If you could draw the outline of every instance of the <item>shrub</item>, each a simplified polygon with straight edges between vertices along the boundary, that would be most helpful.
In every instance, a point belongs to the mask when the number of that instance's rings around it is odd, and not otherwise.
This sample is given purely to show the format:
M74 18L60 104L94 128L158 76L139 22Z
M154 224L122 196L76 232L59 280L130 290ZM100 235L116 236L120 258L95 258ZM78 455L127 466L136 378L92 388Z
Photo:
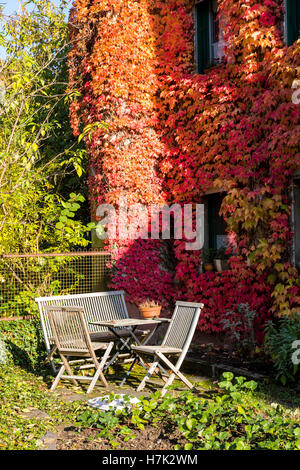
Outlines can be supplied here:
M249 304L239 304L237 308L237 312L227 311L224 318L220 322L223 326L223 330L228 334L232 344L238 353L242 355L252 355L255 351L257 346L254 325L256 317L256 312L250 309Z
M30 371L33 371L40 368L41 364L44 360L46 355L39 319L33 319L31 320L23 320L1 321L0 324L0 343L1 351L0 355L3 362L10 362L20 366Z
M289 317L284 317L279 320L277 326L273 321L268 322L266 327L265 348L266 352L270 355L278 372L277 377L284 385L289 381L293 382L300 379L300 372L299 365L295 363L292 358L295 353L295 350L292 345L295 345L295 341L300 340L300 315L296 313Z

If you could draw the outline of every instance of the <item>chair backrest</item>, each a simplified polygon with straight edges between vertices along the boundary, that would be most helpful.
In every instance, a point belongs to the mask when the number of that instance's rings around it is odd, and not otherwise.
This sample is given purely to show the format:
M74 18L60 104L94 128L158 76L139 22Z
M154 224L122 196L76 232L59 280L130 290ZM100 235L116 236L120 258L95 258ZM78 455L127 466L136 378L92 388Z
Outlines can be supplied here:
M124 291L111 291L109 292L102 292L83 294L67 295L47 297L40 297L35 299L38 305L41 322L46 348L49 352L53 343L51 339L53 336L51 327L45 307L50 306L59 306L82 307L84 310L89 333L100 333L109 331L106 327L88 324L89 322L102 321L107 321L117 319L129 318L124 296Z
M46 309L53 334L54 340L59 350L63 350L71 352L90 352L90 342L84 317L84 309L80 307L63 307L47 306Z
M164 339L162 345L180 349L182 349L181 357L184 357L189 347L197 325L201 311L204 305L201 303L194 303L179 301L177 301L173 315Z

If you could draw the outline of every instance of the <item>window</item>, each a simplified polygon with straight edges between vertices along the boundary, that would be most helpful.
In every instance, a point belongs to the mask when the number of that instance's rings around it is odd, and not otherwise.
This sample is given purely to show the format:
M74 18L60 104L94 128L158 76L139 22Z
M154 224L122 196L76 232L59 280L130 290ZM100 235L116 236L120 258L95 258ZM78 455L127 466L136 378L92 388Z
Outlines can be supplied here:
M219 62L223 56L224 40L217 16L218 0L198 0L195 5L195 43L197 72L200 73L204 73L205 68L210 65L213 65Z
M211 3L211 11L212 19L211 24L212 32L211 37L212 35L211 54L211 61L215 63L219 62L222 58L224 54L223 53L223 49L225 44L224 39L220 25L218 17L218 0L213 0Z
M205 241L204 245L206 249L209 248L218 250L223 247L227 247L229 242L227 233L226 232L226 224L224 218L220 214L221 205L224 197L226 193L212 193L214 194L209 194L202 197L202 202L205 208Z
M286 41L288 46L292 45L300 36L300 0L285 0L285 31Z

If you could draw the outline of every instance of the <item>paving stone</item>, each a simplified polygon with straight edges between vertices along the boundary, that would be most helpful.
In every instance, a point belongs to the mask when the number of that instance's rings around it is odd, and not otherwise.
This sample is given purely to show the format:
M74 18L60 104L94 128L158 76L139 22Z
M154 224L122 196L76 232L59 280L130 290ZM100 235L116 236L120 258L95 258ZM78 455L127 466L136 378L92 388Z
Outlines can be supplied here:
M48 431L44 436L42 439L42 445L41 450L56 450L57 440L57 435L53 433Z
M87 401L90 397L85 393L80 392L80 393L70 390L63 388L56 388L58 389L54 392L59 398L61 400L65 402L82 401Z
M50 418L48 414L45 412L41 410L37 409L30 409L27 411L23 411L22 416L26 419L31 419L35 418L40 419L46 419Z

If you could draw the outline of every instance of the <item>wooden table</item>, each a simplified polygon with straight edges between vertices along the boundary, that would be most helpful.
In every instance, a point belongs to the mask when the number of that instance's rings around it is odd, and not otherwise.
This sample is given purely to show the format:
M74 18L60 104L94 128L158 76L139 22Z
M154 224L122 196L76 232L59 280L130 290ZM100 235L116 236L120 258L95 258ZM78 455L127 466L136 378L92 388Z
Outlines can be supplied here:
M139 361L143 367L147 370L138 355L132 350L131 345L133 340L139 345L146 345L153 336L159 327L163 324L169 323L172 319L166 318L157 317L152 319L138 319L132 318L104 321L89 322L89 324L97 325L107 327L118 339L122 344L120 350L115 353L115 354L105 367L104 371L105 370L116 361L117 358L120 354L123 349L127 349L133 357L133 361L126 375L122 381L121 386L125 383L131 372L136 362ZM142 343L139 340L134 333L137 327L143 325L156 325L152 332L148 335ZM125 339L117 333L119 328L128 328L129 336Z

